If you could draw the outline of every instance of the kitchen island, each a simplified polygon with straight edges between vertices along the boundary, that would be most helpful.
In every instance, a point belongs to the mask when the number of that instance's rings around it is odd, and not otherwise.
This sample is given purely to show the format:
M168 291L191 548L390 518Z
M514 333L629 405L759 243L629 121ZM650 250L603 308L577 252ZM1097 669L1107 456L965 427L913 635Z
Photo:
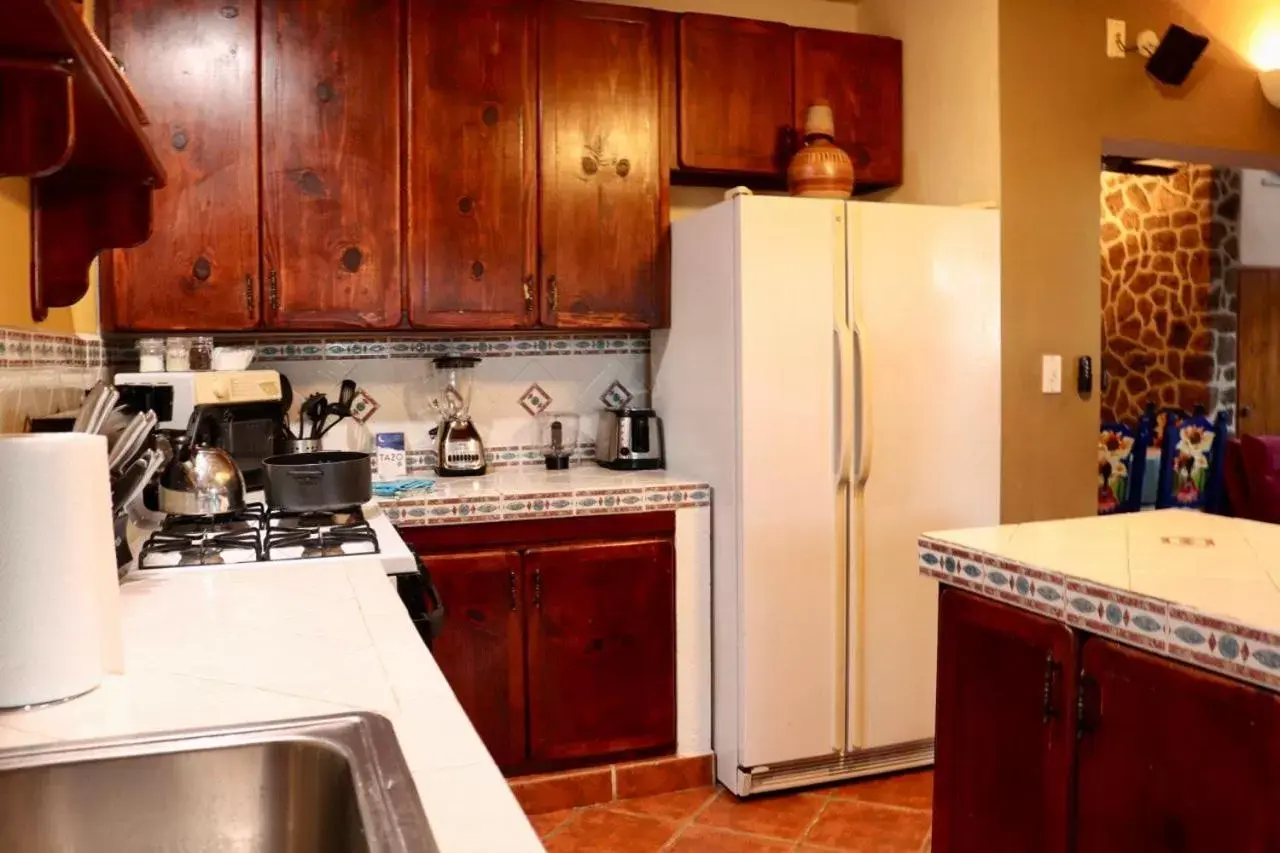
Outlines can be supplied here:
M1280 850L1280 813L1272 805L1280 796L1280 527L1191 512L1169 510L924 534L919 540L918 563L921 573L940 582L935 793L933 849L939 853L970 851L1213 851L1218 852Z
M161 570L133 573L121 586L124 671L82 697L44 708L0 713L0 748L295 718L367 710L391 719L440 852L447 853L542 850L534 832L415 629L388 579L382 560L371 556L187 570Z

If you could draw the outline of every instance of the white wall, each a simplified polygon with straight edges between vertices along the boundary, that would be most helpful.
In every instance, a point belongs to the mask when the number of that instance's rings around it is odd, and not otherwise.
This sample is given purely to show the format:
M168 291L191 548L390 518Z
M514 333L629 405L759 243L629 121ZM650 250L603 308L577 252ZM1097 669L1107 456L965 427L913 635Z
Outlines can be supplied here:
M998 62L998 0L861 0L858 23L863 32L896 37L904 42L904 183L901 189L884 194L894 201L948 205L998 206L1000 197L1000 128Z
M1242 170L1242 185L1239 247L1241 263L1245 266L1274 268L1280 266L1280 174L1258 170Z

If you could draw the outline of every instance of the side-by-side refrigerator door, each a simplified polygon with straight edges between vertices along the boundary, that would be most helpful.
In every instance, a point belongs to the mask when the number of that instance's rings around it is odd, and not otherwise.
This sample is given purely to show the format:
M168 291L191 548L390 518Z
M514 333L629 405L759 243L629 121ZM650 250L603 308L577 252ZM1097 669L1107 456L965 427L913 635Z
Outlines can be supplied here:
M937 632L937 588L917 571L917 539L923 532L999 524L1000 459L1000 240L998 211L889 204L849 203L848 252L855 335L855 377L859 387L855 409L854 507L851 518L854 572L850 643L850 749L864 749L918 743L933 738Z
M758 197L740 200L738 310L740 475L739 544L739 764L743 769L832 755L844 746L844 579L847 575L837 541L838 522L848 511L837 506L842 447L838 407L842 350L847 351L833 307L836 289L844 290L844 203L819 200Z

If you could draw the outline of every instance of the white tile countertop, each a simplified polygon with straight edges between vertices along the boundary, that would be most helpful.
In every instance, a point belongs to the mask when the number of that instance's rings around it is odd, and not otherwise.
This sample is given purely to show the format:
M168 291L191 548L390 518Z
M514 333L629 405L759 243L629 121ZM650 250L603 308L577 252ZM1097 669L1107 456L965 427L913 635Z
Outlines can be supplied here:
M662 470L629 472L614 471L594 465L580 465L560 472L533 467L501 468L480 477L436 478L432 490L377 500L394 523L401 526L472 523L492 521L679 509L710 504L711 490L707 483Z
M132 575L120 586L125 674L108 676L98 689L77 699L44 708L0 713L0 748L47 742L128 735L368 710L391 718L441 853L540 851L542 846L412 624L376 556L181 571L155 570Z
M1280 691L1280 526L1189 511L1169 510L926 533L919 538L919 570L928 577L1055 618L1073 626Z

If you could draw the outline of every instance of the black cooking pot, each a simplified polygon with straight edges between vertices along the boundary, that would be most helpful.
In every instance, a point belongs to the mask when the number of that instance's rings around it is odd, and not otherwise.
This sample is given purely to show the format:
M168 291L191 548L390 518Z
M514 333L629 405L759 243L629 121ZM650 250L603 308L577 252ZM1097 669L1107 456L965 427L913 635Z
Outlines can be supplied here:
M354 507L369 501L372 494L372 483L370 454L346 451L324 451L320 452L276 455L264 458L265 492L268 507L294 511L336 511Z

